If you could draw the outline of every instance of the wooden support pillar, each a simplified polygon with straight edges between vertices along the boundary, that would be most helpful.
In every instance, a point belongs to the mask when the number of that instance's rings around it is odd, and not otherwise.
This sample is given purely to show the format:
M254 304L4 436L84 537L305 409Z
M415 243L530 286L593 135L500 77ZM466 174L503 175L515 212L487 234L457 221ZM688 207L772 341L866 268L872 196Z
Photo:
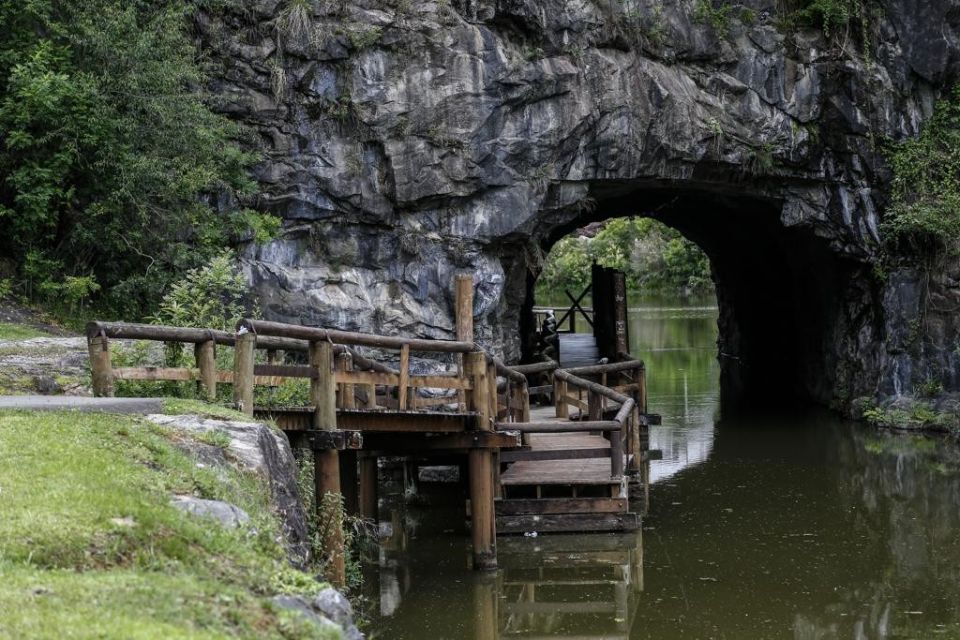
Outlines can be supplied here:
M376 521L378 516L378 470L376 457L361 453L359 459L360 488L359 493L359 505L361 517Z
M472 521L471 530L473 549L473 565L476 570L496 569L497 564L496 556L495 533L493 471L493 457L489 449L471 449L468 455L471 508ZM479 429L488 431L493 429L493 417L490 409L491 403L486 358L484 352L472 352L464 356L466 372L472 382L472 388L469 398L469 408L479 414Z
M114 382L109 345L109 339L105 336L97 336L88 340L88 349L91 369L93 393L97 397L114 397Z
M327 577L335 586L344 587L346 582L345 569L343 525L343 497L341 492L338 450L315 450L314 455L315 468L314 473L317 515L323 535L322 548L327 557ZM332 431L336 429L336 384L333 369L333 346L331 342L315 341L310 343L309 356L311 366L317 368L311 381L310 396L314 407L313 428L317 430Z
M199 386L203 397L210 402L216 400L217 386L217 369L215 343L212 339L207 341L195 344L195 361L200 373Z
M254 412L254 370L256 335L247 331L237 334L235 346L234 363L233 396L236 409L251 417Z
M348 515L355 516L360 513L359 502L358 479L358 452L355 450L345 450L339 453L340 485L343 497L344 509Z
M455 307L456 337L457 341L473 342L474 338L473 313L473 301L474 293L472 275L461 274L456 276L455 283ZM458 402L465 411L466 408L466 394L464 390L457 390ZM458 371L462 377L464 373L464 354L457 354Z
M354 450L344 450L339 454L340 474L340 485L343 498L345 512L353 517L360 513L359 499L358 474L358 452ZM343 383L340 387L339 407L346 409L352 409L356 407L355 389L353 384ZM344 351L336 355L336 371L349 372L353 370L353 358L349 351Z

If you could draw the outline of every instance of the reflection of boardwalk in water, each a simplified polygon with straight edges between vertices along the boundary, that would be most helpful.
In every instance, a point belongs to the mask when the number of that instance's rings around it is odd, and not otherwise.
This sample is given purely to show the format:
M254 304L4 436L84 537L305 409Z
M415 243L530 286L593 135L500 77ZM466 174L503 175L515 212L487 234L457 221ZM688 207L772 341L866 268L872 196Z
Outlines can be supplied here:
M576 535L542 535L538 537L506 537L498 539L499 571L478 574L464 569L465 554L447 546L434 532L421 531L427 539L416 540L417 510L408 511L401 506L393 512L392 520L379 524L383 537L375 574L366 573L367 594L387 637L445 640L628 640L644 586L642 532ZM422 626L426 620L445 619L439 627Z
M643 556L641 533L630 534L542 537L535 542L504 538L499 544L503 568L498 597L497 634L477 634L478 638L495 638L608 640L628 638L638 595L643 589Z

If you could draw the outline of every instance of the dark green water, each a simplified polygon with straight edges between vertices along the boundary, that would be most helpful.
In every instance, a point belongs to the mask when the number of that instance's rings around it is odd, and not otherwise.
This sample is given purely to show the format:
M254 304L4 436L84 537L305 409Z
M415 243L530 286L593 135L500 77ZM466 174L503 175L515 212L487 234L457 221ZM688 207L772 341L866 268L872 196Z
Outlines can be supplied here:
M499 538L501 571L484 577L466 569L469 551L463 523L462 497L452 485L434 485L430 501L445 508L386 508L384 530L392 534L365 572L372 637L390 640L528 638L633 638L793 638L799 640L913 638L960 638L960 450L940 440L881 433L844 423L826 412L794 413L718 422L715 308L710 303L636 302L630 317L632 350L648 362L651 410L663 414L663 426L651 429L651 447L663 450L663 460L651 463L651 503L641 534Z

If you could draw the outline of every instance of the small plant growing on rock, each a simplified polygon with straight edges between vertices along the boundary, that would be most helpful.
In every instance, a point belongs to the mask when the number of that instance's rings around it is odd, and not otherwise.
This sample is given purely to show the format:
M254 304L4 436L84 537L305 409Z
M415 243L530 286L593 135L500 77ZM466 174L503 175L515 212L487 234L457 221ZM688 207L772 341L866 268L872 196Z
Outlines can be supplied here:
M303 41L308 40L313 29L310 0L289 0L280 13L276 24L278 35L292 40Z
M379 41L382 36L382 29L378 27L372 27L364 29L357 29L348 31L347 36L351 46L355 51L360 51L369 47Z

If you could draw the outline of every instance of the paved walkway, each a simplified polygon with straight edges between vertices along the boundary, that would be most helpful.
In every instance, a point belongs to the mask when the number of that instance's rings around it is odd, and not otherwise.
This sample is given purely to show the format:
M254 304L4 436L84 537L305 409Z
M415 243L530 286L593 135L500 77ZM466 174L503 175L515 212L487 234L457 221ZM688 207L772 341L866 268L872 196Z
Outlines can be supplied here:
M23 410L46 410L51 411L74 410L86 412L94 412L136 414L161 413L163 409L161 398L101 398L77 396L0 396L0 410L8 409Z

